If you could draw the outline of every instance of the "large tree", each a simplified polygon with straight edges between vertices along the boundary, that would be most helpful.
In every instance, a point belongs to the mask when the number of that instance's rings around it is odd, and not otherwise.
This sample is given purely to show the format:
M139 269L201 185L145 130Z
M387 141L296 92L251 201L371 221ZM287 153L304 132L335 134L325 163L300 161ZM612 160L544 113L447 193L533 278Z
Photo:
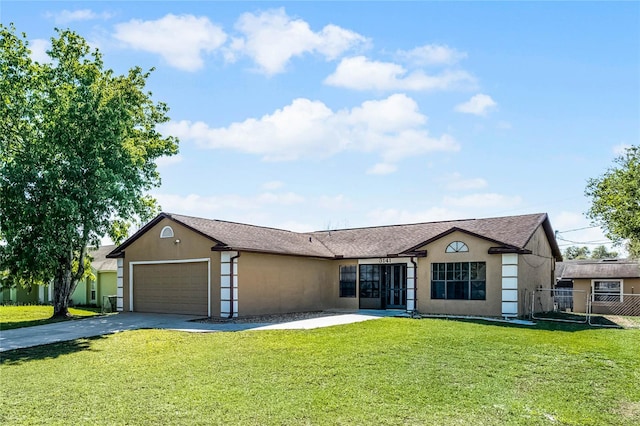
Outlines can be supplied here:
M592 204L587 214L595 224L601 225L605 230L607 237L618 243L627 240L630 254L636 257L640 256L640 146L633 146L626 149L624 153L615 160L616 166L609 169L600 177L589 180L585 193L592 199Z
M146 194L161 183L154 160L177 153L179 144L175 138L162 136L155 127L168 120L166 104L153 102L145 87L149 73L135 66L125 75L116 75L112 70L104 68L101 53L91 49L82 37L68 30L58 30L48 54L51 62L39 63L31 61L26 34L18 35L14 27L0 26L0 205L0 266L13 282L23 284L54 283L54 316L67 316L69 299L78 282L87 273L87 246L98 245L102 236L109 234L117 243L126 235L128 225L134 220L146 220L155 213L156 202Z

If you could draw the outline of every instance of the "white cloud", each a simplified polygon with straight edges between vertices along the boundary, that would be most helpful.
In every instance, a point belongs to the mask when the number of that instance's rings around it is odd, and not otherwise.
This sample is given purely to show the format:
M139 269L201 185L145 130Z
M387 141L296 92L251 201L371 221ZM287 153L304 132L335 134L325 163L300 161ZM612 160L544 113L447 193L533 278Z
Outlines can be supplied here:
M550 218L554 230L558 232L557 237L557 241L559 246L562 251L570 246L586 246L591 250L600 245L604 245L608 250L618 252L619 257L624 257L628 255L624 246L614 246L606 237L601 227L591 225L590 221L582 214L568 211L562 211L556 215L554 215Z
M367 169L367 174L380 175L384 175L393 173L397 170L397 166L393 164L381 163L377 163L379 164L376 164L368 170Z
M155 162L156 163L158 167L165 167L182 162L184 158L179 154L175 154L177 155L170 156L168 157L166 156L158 158Z
M427 117L421 114L415 101L403 94L394 94L383 100L367 101L350 110L331 111L324 103L303 98L294 100L290 105L257 119L252 118L221 128L210 128L206 123L189 121L171 122L162 129L164 133L176 136L183 141L192 141L205 148L218 149L230 149L262 156L264 160L277 161L324 157L347 151L379 153L384 163L391 164L409 156L416 156L436 151L459 151L459 144L450 136L445 134L437 138L431 137L425 127Z
M494 211L512 209L522 203L522 198L518 196L507 196L495 193L479 193L477 194L472 194L460 197L455 197L445 196L443 199L443 204L460 208L479 209L485 209Z
M49 40L41 39L35 39L30 41L29 46L30 52L31 50L30 56L33 61L43 64L52 62L50 56L45 52L50 49L51 45Z
M632 145L623 143L620 144L616 145L615 145L612 150L615 155L618 156L625 154L625 153L627 149L632 147Z
M409 51L399 50L397 55L402 59L410 61L418 65L451 65L467 57L467 53L458 51L445 45L432 44L428 44L423 46L417 47Z
M460 173L454 173L450 175L445 177L445 188L449 190L474 190L484 188L488 186L487 180L480 178L463 178Z
M468 72L460 70L446 70L437 75L429 75L420 70L410 72L401 65L389 62L372 61L363 56L356 56L342 59L335 71L324 80L324 84L356 90L380 90L384 91L397 90L423 91L430 90L446 90L475 85L475 79Z
M335 59L350 49L367 44L368 40L364 37L352 31L333 25L328 25L318 32L314 32L306 21L288 16L283 8L263 12L259 14L243 13L236 23L235 27L243 36L235 38L226 54L226 60L234 61L237 55L245 55L250 57L266 75L271 75L283 72L291 58L300 56L306 53L317 53L322 55L328 60Z
M64 10L60 12L47 14L48 17L52 17L55 23L59 25L65 25L77 21L84 21L98 19L110 19L113 15L107 12L97 13L89 9L80 9L72 11L68 10Z
M114 37L134 49L160 54L168 64L179 69L187 71L195 71L203 67L203 54L212 52L222 46L226 40L227 36L220 26L212 24L207 17L196 17L192 15L177 15L169 14L155 21L143 21L135 19L115 26Z
M266 190L272 191L280 188L284 186L284 183L280 181L270 181L262 184L262 188Z
M459 112L483 116L487 114L488 110L498 105L490 96L483 94L478 94L473 96L470 100L464 103L460 104L455 107L455 110Z

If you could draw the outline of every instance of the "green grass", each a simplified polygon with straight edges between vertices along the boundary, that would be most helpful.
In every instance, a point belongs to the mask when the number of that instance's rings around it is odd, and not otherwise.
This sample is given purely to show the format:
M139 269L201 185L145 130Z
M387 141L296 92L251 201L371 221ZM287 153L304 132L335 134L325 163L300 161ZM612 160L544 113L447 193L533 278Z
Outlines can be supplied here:
M4 353L0 365L0 424L108 424L343 425L432 425L635 425L640 424L640 330L603 329L547 324L539 328L521 328L494 324L427 319L417 320L388 318L356 324L305 331L267 331L197 334L156 330L142 330Z
M51 319L53 312L53 307L45 305L12 306L8 305L6 306L0 306L0 330L6 330L24 327L46 324L54 322L64 321L64 319ZM97 315L100 311L98 308L70 308L69 311L74 317L85 317Z

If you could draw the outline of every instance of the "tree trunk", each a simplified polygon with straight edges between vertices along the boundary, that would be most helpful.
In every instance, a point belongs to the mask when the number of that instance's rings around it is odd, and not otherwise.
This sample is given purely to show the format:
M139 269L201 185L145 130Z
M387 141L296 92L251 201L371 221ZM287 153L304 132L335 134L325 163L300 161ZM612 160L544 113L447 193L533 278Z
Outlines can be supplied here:
M53 318L67 318L71 316L68 310L69 302L73 285L73 276L70 263L64 261L64 265L61 265L61 270L56 275L54 282L53 302L54 306Z

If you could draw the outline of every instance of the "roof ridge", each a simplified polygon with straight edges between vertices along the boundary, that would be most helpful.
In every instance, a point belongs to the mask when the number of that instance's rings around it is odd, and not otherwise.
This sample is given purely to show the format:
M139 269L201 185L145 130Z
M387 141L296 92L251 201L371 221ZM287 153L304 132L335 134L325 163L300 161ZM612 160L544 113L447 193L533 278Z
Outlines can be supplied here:
M210 222L218 222L251 227L255 228L268 229L278 231L285 232L302 235L307 235L311 233L307 232L302 233L281 228L250 224L241 222L232 221L220 219L213 219L174 213L165 212L165 214L172 218L179 217L189 218L194 219L202 220Z
M349 231L354 230L371 229L388 228L420 225L435 224L442 224L460 222L469 222L511 218L530 216L543 216L547 213L530 213L530 214L498 216L477 218L455 219L431 221L415 222L398 224L367 226L355 227L315 231L309 232L313 234L332 232ZM540 222L541 224L544 220L543 218Z

